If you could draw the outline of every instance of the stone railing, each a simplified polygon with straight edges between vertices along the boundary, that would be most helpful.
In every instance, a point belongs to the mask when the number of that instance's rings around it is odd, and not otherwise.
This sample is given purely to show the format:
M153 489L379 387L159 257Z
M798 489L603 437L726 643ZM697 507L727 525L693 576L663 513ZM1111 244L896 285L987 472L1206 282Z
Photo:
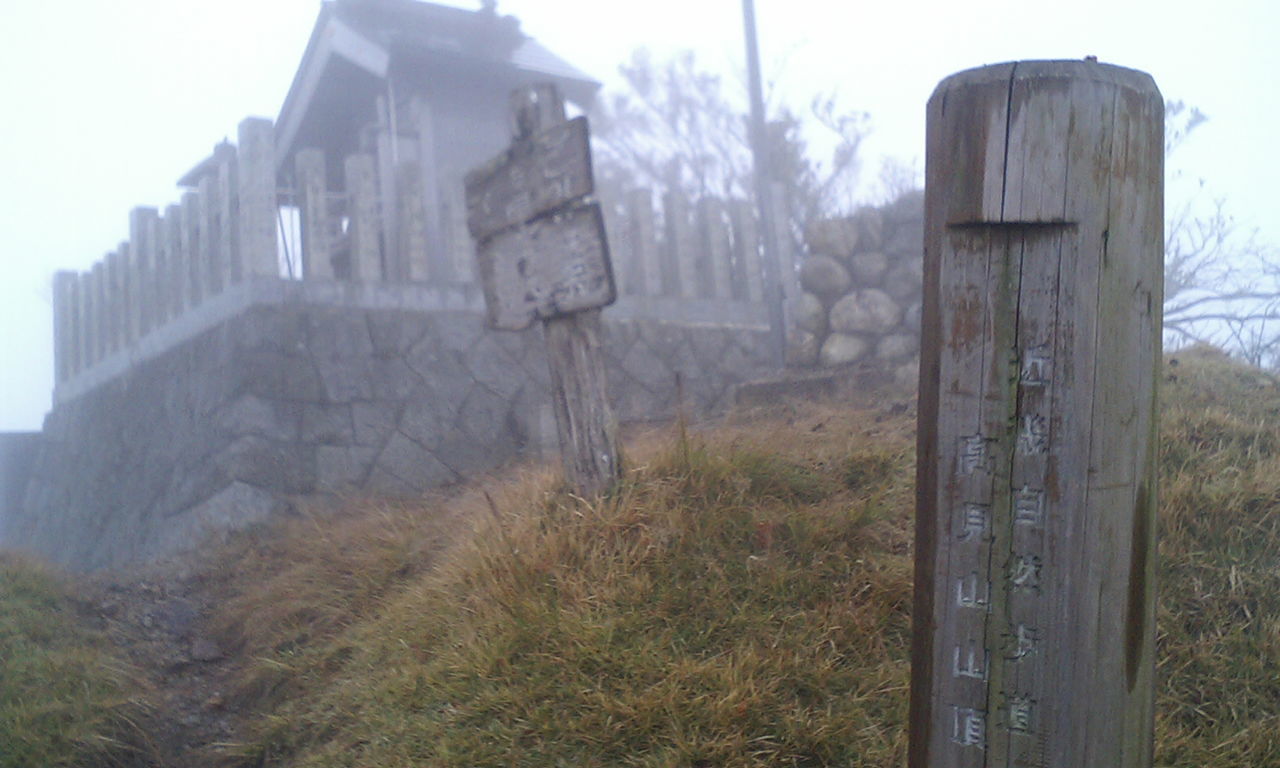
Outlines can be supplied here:
M406 306L482 309L473 274L473 247L466 229L460 184L424 184L420 165L409 161L384 171L372 153L329 159L318 149L300 149L285 169L276 160L272 122L252 117L240 123L237 146L226 141L178 183L185 189L180 201L163 210L141 206L130 213L130 239L84 272L58 272L54 279L55 374L60 398L76 396L138 362L231 317L261 292L263 281L295 281L330 285L354 296L359 286L404 287L397 301ZM760 325L766 322L756 222L748 202L707 199L692 202L671 193L656 201L652 192L637 190L605 207L621 313L684 322ZM341 167L341 181L329 177Z
M130 214L130 239L84 272L57 272L54 278L55 381L67 381L231 286L255 275L278 275L276 195L272 122L251 117L239 125L239 148L225 142L217 147L211 158L182 180L193 187L161 215L156 208L136 207Z

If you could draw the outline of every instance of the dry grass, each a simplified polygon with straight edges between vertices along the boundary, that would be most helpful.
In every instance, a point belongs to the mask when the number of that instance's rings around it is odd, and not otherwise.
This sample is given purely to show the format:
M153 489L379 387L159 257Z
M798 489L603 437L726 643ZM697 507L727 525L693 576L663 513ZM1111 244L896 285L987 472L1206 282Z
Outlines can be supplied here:
M53 768L90 765L100 768L118 768L146 763L149 753L142 723L147 714L139 679L105 648L101 637L83 628L68 582L32 560L0 552L0 768Z
M1161 559L1158 650L1159 673L1157 747L1159 765L1198 768L1213 766L1280 766L1280 383L1274 377L1229 361L1212 350L1198 349L1174 356L1164 384L1161 496Z
M544 474L460 500L475 528L436 567L405 578L367 617L325 642L272 662L307 680L307 694L282 701L252 748L238 750L270 765L637 765L884 765L902 762L909 625L910 420L900 416L877 426L868 414L814 411L784 432L747 424L693 437L652 436L630 447L631 469L614 496L593 504L559 491ZM278 630L258 620L256 630L273 637Z
M219 638L243 660L234 706L258 725L244 742L222 750L221 762L237 766L901 766L904 762L910 595L913 424L909 416L830 406L800 406L744 415L692 436L677 428L648 433L628 443L626 479L610 498L590 503L560 490L546 471L475 485L456 498L403 505L357 502L343 515L297 519L275 531L242 538L221 557L237 566L222 573ZM1280 388L1275 379L1204 349L1176 355L1163 385L1157 759L1162 768L1280 767Z

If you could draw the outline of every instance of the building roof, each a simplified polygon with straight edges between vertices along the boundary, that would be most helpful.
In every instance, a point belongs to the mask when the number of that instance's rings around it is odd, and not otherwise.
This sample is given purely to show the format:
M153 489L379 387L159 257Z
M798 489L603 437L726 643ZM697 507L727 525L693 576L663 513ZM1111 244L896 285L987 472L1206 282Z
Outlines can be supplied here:
M497 15L490 6L476 12L413 0L330 0L324 2L301 62L276 123L276 162L284 164L305 126L312 121L332 117L315 113L333 111L356 91L371 91L373 85L385 81L397 61L425 62L438 65L500 68L524 80L549 79L557 83L569 100L585 105L591 101L600 84L520 31L517 18Z

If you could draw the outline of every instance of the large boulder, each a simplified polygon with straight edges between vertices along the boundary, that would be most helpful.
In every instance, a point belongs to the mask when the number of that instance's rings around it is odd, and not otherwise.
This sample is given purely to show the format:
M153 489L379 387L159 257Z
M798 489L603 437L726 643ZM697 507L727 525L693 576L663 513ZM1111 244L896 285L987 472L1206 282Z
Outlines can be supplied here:
M922 288L923 268L921 259L908 258L902 260L886 275L883 286L885 291L894 298L900 300L920 295Z
M791 310L794 326L811 334L821 335L825 333L827 316L826 310L821 300L814 295L806 292L800 294L799 298L792 304Z
M878 341L875 354L878 359L885 360L893 360L905 358L916 354L918 350L918 339L915 334L901 333L894 333L883 337Z
M883 253L876 251L865 251L854 254L849 261L850 271L855 285L862 287L868 287L877 285L887 270L889 265L888 257Z
M794 329L789 335L786 352L786 363L791 366L804 367L810 367L818 364L820 348L817 336L813 333L802 330Z
M856 213L854 218L856 222L858 234L858 243L861 248L868 250L880 250L883 242L885 225L883 212L875 208L863 208Z
M805 240L810 253L826 255L843 260L847 258L858 245L858 228L855 218L824 219L812 222L805 229Z
M853 292L836 302L830 312L830 326L833 331L841 333L861 333L879 335L885 333L898 325L902 317L902 309L888 294L876 289L866 289Z
M808 257L801 268L799 277L802 287L807 291L821 298L830 300L843 294L849 289L852 280L848 271L842 264L832 257L819 254Z
M825 366L836 366L855 362L867 355L871 345L864 339L858 336L839 333L832 333L821 346L820 357L821 363Z

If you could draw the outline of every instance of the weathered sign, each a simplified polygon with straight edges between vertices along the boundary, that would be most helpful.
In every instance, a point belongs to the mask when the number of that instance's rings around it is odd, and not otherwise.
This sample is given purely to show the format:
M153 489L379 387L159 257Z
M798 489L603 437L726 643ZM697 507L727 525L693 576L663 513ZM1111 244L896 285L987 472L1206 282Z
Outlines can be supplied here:
M597 204L571 208L550 217L535 220L527 225L497 233L480 246L480 274L489 313L489 324L494 328L518 330L528 327L535 318L546 318L610 304L615 300L615 288L610 270L602 215Z
M593 188L586 118L565 122L563 102L553 86L535 85L514 92L513 103L517 134L511 149L467 177L468 225L477 243L477 259L491 327L520 331L540 318L545 336L557 427L566 476L580 494L590 497L615 483L620 473L616 427L609 405L601 342L600 308L615 301L616 293L599 204L583 201Z
M1155 389L1161 334L1162 100L1149 75L1090 62L1025 62L970 70L944 80L929 103L923 334L920 392L916 565L909 766L913 768L1145 768L1151 766L1154 656Z
M491 327L510 330L526 329L536 317L544 319L611 304L617 297L599 204L582 202L594 190L586 118L579 118L552 126L514 143L510 149L467 177L468 226L477 242L479 270Z
M517 140L510 148L483 167L468 174L465 181L469 228L473 237L482 240L499 231L526 223L536 216L553 211L592 193L594 189L587 121L584 116L549 127L525 140Z

